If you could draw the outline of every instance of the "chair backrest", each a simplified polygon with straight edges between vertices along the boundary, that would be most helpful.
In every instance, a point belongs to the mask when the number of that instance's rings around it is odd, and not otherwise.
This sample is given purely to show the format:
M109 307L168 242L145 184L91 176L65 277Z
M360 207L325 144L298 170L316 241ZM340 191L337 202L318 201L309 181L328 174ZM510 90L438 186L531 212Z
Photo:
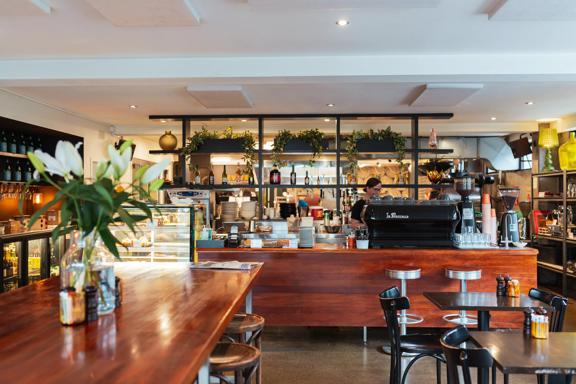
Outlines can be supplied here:
M550 316L550 332L561 332L563 329L565 315L567 308L568 303L568 299L564 297L554 294L550 292L544 291L537 288L531 288L529 292L529 296L534 299L545 303L552 307L553 311Z
M398 311L405 309L409 309L410 305L407 297L402 297L397 287L393 286L380 293L379 297L387 325L387 330L390 341L391 367L390 372L390 383L400 383L401 377L401 371L400 367L401 363L400 333L400 329L398 321Z
M461 383L458 367L462 367L462 377L464 384L472 384L470 367L483 368L490 368L493 364L493 359L489 351L484 348L464 348L459 345L469 340L469 335L468 330L461 325L443 334L440 340L447 365L447 374L448 384L457 384Z

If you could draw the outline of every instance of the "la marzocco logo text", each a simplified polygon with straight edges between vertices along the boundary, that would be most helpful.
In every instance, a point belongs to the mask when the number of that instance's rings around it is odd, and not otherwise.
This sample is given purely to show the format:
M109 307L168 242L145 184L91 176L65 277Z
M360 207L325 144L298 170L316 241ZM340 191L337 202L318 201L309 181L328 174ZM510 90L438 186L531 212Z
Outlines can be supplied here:
M399 215L395 212L386 212L386 218L389 219L407 219L410 217L407 215Z

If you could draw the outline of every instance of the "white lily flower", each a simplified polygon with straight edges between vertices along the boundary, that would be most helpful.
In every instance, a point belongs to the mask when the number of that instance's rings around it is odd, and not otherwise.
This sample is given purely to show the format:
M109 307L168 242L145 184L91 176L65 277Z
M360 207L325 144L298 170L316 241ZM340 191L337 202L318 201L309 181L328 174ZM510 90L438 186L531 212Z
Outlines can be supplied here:
M70 169L67 168L62 164L55 158L44 152L40 150L35 150L34 155L40 159L45 166L45 171L52 175L56 175L65 177L69 177Z
M120 179L127 169L129 165L132 153L132 149L130 148L126 149L121 155L112 145L109 145L108 150L112 167L114 172L114 176L116 179Z
M79 177L83 175L83 162L81 157L77 149L83 144L81 142L77 143L75 147L73 144L67 141L58 141L56 148L55 156L58 161L65 167L63 168L70 171L74 174Z
M40 181L40 174L36 169L33 173L33 179L36 181Z
M158 163L155 164L148 169L146 171L143 175L140 181L144 184L148 184L159 177L163 170L169 165L170 161L169 159L164 159Z

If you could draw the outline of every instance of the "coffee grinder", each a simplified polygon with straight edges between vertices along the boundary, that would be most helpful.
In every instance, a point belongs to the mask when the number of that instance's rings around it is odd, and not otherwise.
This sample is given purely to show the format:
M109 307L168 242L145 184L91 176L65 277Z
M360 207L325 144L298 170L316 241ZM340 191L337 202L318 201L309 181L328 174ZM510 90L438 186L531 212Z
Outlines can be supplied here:
M454 178L455 190L460 194L462 201L460 205L461 219L461 234L474 233L476 232L473 201L470 201L469 196L474 192L475 180L474 178L464 173L460 173Z
M499 187L499 195L501 198L506 210L503 214L501 219L500 228L501 229L500 244L507 248L512 244L520 241L518 226L518 217L515 211L513 210L516 202L519 196L520 190L519 188L511 187Z

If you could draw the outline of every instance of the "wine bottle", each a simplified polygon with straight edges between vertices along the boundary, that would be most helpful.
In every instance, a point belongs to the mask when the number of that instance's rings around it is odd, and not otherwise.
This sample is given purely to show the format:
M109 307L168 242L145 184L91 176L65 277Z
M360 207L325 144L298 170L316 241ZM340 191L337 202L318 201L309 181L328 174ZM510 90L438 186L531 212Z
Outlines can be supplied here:
M6 181L12 181L12 171L10 163L7 159L3 170L3 180Z
M25 137L23 134L20 134L18 144L18 153L21 154L26 154L27 148Z
M32 168L30 163L28 163L26 167L26 169L24 175L24 180L28 182L28 181L32 181L33 175L33 173Z
M36 141L35 150L42 150L42 142L40 137L37 137Z
M228 177L226 171L226 165L224 165L222 175L222 184L228 184Z
M310 183L310 179L308 173L308 171L306 171L306 173L304 181L305 185L309 185Z
M195 168L194 183L198 185L201 184L201 178L198 165Z
M210 170L209 177L208 181L209 185L214 185L215 183L215 178L212 167L211 165Z
M17 147L16 138L13 132L10 136L8 146L8 152L13 153L17 153Z
M7 137L5 131L2 131L0 134L0 152L8 152L8 142Z
M242 182L242 173L241 168L239 163L237 163L237 166L235 174L235 183L237 184L241 184Z
M290 184L292 185L296 185L297 179L295 170L295 166L296 165L292 164L292 170L290 174Z
M272 169L270 172L270 184L281 184L281 174L279 170L278 169L276 164L274 164Z
M14 181L22 181L22 169L20 163L18 162L16 166L12 176Z
M250 168L248 171L249 172L248 183L249 185L253 185L255 184L255 180L253 171L251 167Z
M34 141L32 136L29 136L27 142L27 152L34 152L35 148L34 147Z

